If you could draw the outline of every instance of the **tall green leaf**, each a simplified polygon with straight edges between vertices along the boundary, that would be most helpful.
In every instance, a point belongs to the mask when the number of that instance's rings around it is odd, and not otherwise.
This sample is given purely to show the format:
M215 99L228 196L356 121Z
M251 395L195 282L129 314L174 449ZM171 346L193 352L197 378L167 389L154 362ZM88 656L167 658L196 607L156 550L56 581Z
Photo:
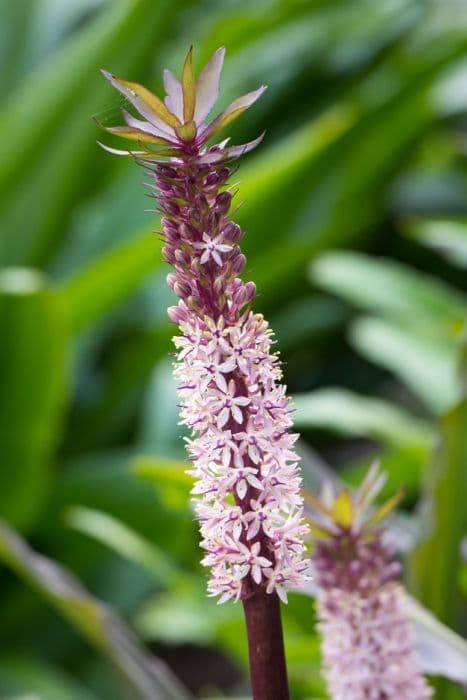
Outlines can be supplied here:
M328 429L347 435L355 435L380 440L387 445L394 446L416 447L426 451L430 445L432 432L429 424L417 419L396 406L382 400L358 395L347 390L335 388L329 388L308 393L299 394L294 397L294 402L297 412L294 417L294 423L299 428L315 427Z
M140 648L132 634L123 623L107 606L88 594L73 576L54 562L38 554L29 548L27 544L5 524L0 521L0 559L18 575L34 588L73 625L88 642L116 665L133 689L133 697L148 700L188 700L191 696L173 676L161 661L148 655L144 650Z
M70 307L71 320L74 330L78 331L98 321L126 299L143 281L146 276L160 265L160 257L152 237L147 233L138 236L128 242L124 243L105 253L72 277L63 287L64 294Z
M62 237L79 192L88 192L99 183L95 173L104 166L91 167L96 151L96 128L90 117L108 107L109 96L99 69L104 66L118 73L139 73L142 65L147 66L156 46L161 40L177 3L153 3L149 0L118 0L106 7L94 21L70 38L61 50L20 85L0 114L0 128L4 134L21 134L21 138L7 139L0 169L0 198L3 208L3 223L0 241L0 259L9 264L39 264L48 259L57 240ZM30 222L31 209L35 212L33 227ZM12 198L12 186L16 194Z
M380 259L362 254L341 251L322 254L310 267L310 278L321 287L340 296L360 308L397 319L409 320L413 323L421 322L431 323L445 333L457 338L463 326L465 316L466 298L460 291L448 286L435 277L430 277L389 259Z
M409 323L397 323L375 318L363 318L351 324L350 339L359 352L376 364L388 369L393 373L435 414L440 414L454 404L459 394L459 389L456 374L457 349L455 343L432 328L423 327L419 328Z
M467 399L464 398L460 403L445 414L440 420L440 441L432 460L428 473L422 513L421 542L411 558L410 579L412 590L424 605L434 612L441 621L451 626L455 626L458 620L459 602L459 592L457 588L458 570L461 560L461 544L466 525L465 508L465 496L467 492ZM439 697L452 699L461 696L444 684L440 684L438 688Z
M34 270L11 268L0 272L0 486L0 514L22 529L34 520L49 489L55 448L61 433L63 413L67 384L68 331L66 313L61 295L47 285L47 280Z

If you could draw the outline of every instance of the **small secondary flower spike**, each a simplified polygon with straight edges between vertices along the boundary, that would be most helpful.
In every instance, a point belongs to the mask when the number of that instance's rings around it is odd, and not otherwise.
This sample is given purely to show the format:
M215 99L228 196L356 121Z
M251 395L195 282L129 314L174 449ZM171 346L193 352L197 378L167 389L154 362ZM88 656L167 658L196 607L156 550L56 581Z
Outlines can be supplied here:
M104 72L105 77L121 92L145 120L122 111L126 125L107 128L108 132L137 142L137 150L118 150L104 146L109 152L132 156L147 167L154 182L150 184L163 215L164 259L175 268L166 281L181 301L169 310L169 317L180 326L181 334L174 339L178 354L175 370L181 404L181 420L193 433L187 444L196 481L193 491L205 555L203 562L210 570L209 593L219 597L219 602L242 599L245 607L250 645L255 658L269 659L268 681L263 668L252 673L254 698L286 698L285 675L276 653L282 641L276 594L286 600L286 586L301 586L307 578L303 539L308 530L303 521L298 458L293 448L296 436L288 432L291 425L291 408L280 380L282 375L278 356L272 352L273 335L262 315L251 312L256 286L238 277L247 262L238 245L243 231L228 218L233 194L225 187L231 172L230 161L254 148L263 137L239 146L228 145L228 139L210 147L206 143L261 96L264 86L235 100L211 121L205 121L217 100L224 53L222 48L216 51L196 80L193 73L191 48L184 63L181 82L169 70L164 71L165 98L164 102L144 87Z
M326 487L320 500L309 497L317 514L310 527L316 546L312 558L316 582L319 588L318 614L325 668L325 675L331 697L336 700L427 700L432 697L432 692L421 673L419 661L415 651L414 634L405 612L405 591L395 580L400 571L391 548L384 538L380 522L397 503L400 497L398 493L372 514L368 507L383 485L385 477L373 468L354 497L345 489L335 496L331 487Z

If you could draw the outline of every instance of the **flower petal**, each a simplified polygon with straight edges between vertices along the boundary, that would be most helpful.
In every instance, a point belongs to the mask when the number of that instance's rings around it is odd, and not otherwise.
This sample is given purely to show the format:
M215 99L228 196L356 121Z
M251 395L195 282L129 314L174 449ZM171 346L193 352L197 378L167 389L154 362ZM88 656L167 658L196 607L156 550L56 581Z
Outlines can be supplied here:
M229 419L230 412L228 408L223 408L225 409L222 409L217 419L217 428L222 429Z
M193 72L192 61L192 55L193 47L190 47L184 63L182 74L183 106L183 118L185 123L193 120L196 100L196 85Z
M227 383L224 376L219 371L216 375L215 380L216 384L221 391L226 392L227 390Z
M167 95L165 99L165 103L168 108L179 120L183 120L183 95L182 86L180 82L169 69L164 69L163 76L164 87L166 91Z
M123 94L140 113L143 116L156 126L167 125L174 127L180 124L179 119L173 114L168 109L162 100L145 87L135 82L124 80L102 69L103 76L110 81L113 86Z
M253 520L248 530L246 537L247 540L249 540L256 536L258 534L260 527L260 523L258 519L254 519L256 520Z
M236 487L236 491L240 499L243 500L246 494L247 490L247 483L245 479L240 479L237 483Z
M239 407L235 404L232 404L231 410L233 418L238 424L242 424L243 422L244 417L242 412Z
M258 480L256 476L249 474L248 477L248 482L255 488L259 490L263 490L263 484Z
M224 153L226 157L231 158L236 158L240 156L253 150L256 146L260 144L264 137L265 133L266 132L262 132L259 137L251 141L244 144L229 147L224 149Z
M257 584L260 584L262 579L262 574L260 566L256 564L252 566L251 574L252 572L252 577Z
M117 149L110 147L105 144L101 142L97 141L98 145L108 152L115 155L131 156L138 157L147 157L147 151L134 151Z
M138 129L126 126L104 127L100 125L105 131L127 139L136 141L156 144L161 145L170 145L170 142L160 137L151 135Z
M157 127L147 121L137 119L126 110L122 108L122 115L127 125L133 128L138 129L152 135L174 141L174 133L171 127L164 125L165 128Z
M257 100L264 92L267 89L265 85L236 99L217 117L209 124L207 126L203 133L203 140L207 140L241 114Z
M225 48L221 46L213 55L201 72L196 82L196 104L194 118L197 125L201 124L211 110L218 98L220 75L222 70L225 53Z

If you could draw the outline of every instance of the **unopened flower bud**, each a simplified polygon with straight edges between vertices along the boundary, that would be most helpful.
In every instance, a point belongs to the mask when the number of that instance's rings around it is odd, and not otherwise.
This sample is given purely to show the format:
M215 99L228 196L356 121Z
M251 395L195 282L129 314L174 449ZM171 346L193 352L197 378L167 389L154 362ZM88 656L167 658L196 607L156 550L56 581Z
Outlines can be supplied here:
M177 305L179 306L173 306L169 307L167 312L169 317L175 324L180 325L187 322L189 318L189 313L185 306Z
M224 215L229 211L231 203L232 195L226 191L219 194L216 198L215 207L218 212Z
M186 250L178 249L175 252L175 260L182 265L185 266L190 264L190 256L189 254Z
M254 282L250 281L245 285L246 293L246 297L247 303L249 303L253 300L256 295L256 286Z
M175 257L173 249L169 246L165 245L162 249L162 254L164 258L168 263L173 264L174 264L175 260Z
M246 257L242 253L238 253L231 262L231 267L232 273L236 275L241 273L245 266L246 262Z
M178 278L177 274L171 272L167 274L166 278L166 282L169 287L173 290Z
M175 216L179 214L180 213L180 209L179 205L174 202L170 200L166 201L165 201L163 205L166 212Z
M196 209L200 211L204 217L205 216L209 213L210 210L206 197L203 194L199 193L197 195L196 193L194 200Z
M224 227L223 232L224 239L230 243L235 243L239 241L242 235L242 231L239 225L232 222L228 222L226 226Z
M194 295L189 295L185 300L185 302L188 308L192 311L199 311L201 307L201 305L199 297Z
M169 179L176 179L177 177L177 172L175 169L163 164L162 164L158 166L157 172L162 176Z
M219 177L218 173L214 171L214 172L209 173L205 179L205 185L209 187L209 186L213 186L218 184L219 182Z
M176 281L173 287L173 290L177 296L181 298L185 298L190 295L192 290L191 285L185 282L181 281Z
M229 168L227 167L223 167L217 172L218 180L219 184L223 184L227 181L230 176L231 172Z

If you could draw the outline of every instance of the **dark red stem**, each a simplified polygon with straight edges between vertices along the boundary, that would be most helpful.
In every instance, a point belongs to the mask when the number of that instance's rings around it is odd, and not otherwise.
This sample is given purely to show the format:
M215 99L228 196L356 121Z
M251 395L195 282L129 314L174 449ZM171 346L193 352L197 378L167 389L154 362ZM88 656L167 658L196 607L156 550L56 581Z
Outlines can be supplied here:
M253 700L288 700L289 696L279 599L276 593L267 594L264 589L259 589L250 597L243 600L243 604L247 628L251 679Z

